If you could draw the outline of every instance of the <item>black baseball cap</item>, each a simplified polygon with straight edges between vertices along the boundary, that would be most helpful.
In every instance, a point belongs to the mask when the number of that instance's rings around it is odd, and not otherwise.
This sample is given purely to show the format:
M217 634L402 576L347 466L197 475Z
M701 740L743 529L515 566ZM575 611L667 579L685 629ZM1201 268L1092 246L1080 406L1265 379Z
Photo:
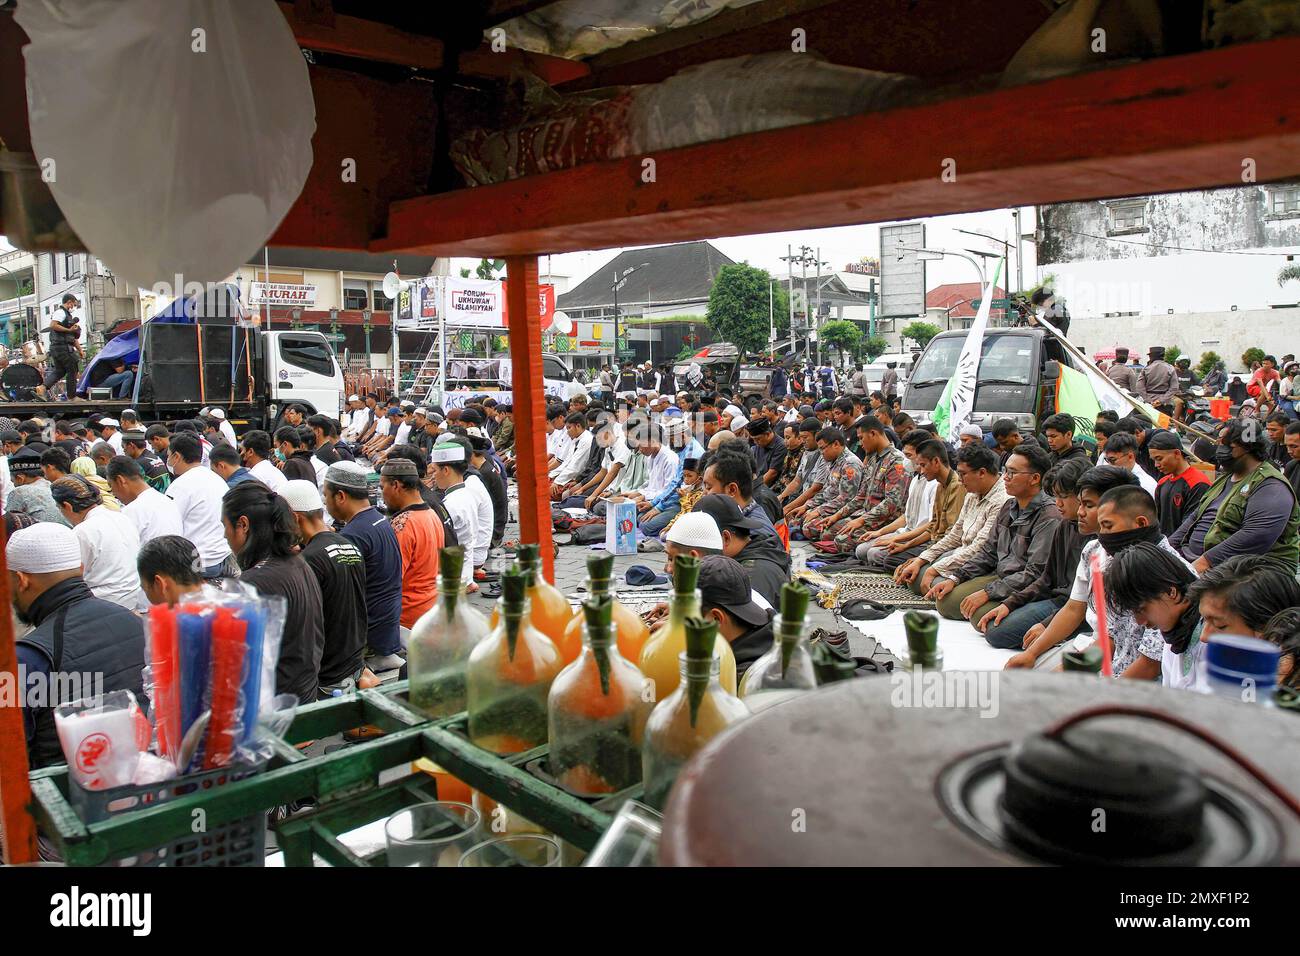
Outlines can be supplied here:
M752 531L767 527L764 523L756 519L744 516L735 500L728 495L718 494L712 494L703 496L691 510L707 514L715 520L719 530L744 529Z
M749 578L743 566L732 558L721 555L708 555L701 560L698 584L702 608L720 607L752 627L760 627L768 623L768 610L754 602Z

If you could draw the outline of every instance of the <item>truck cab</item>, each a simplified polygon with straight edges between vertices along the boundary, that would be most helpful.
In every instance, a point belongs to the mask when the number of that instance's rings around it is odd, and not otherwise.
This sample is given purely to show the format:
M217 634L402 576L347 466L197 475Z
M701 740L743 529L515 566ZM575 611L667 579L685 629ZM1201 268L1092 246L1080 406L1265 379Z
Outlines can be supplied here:
M1020 429L1035 431L1055 406L1055 390L1061 364L1074 368L1076 364L1056 340L1041 327L991 328L984 334L971 420L988 431L996 420L1006 418L1015 421ZM902 401L902 409L918 422L931 420L935 409L950 379L955 375L959 358L968 334L965 329L941 333L929 342L912 371Z
M344 378L330 343L321 332L302 330L274 330L263 333L267 389L269 399L281 406L296 402L331 417L338 417L344 395Z

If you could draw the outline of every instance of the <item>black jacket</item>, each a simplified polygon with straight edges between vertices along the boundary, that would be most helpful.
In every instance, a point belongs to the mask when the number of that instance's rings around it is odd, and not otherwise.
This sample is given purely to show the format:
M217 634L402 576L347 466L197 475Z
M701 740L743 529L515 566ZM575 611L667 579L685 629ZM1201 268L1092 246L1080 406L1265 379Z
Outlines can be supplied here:
M772 649L774 641L774 619L770 615L768 622L760 627L754 628L739 636L730 644L735 660L738 681L751 666L768 651Z
M1058 600L1064 603L1070 596L1083 544L1092 537L1079 534L1076 522L1060 520L1056 527L1046 565L1038 576L1027 586L1006 596L1001 602L1012 610L1038 601L1049 600Z
M736 559L746 570L750 577L751 587L765 598L773 608L779 608L781 587L790 579L791 558L789 554L785 551L779 538L767 531L757 531L752 533L748 544L736 555Z
M17 643L39 650L49 663L51 676L81 674L93 680L102 676L103 693L119 690L132 691L141 707L148 705L143 696L144 638L142 620L123 607L94 597L82 577L74 577L58 583L41 595L29 608L28 615L37 624ZM29 747L29 758L32 768L36 769L64 762L53 715L56 706L70 701L49 699L46 706L35 710L35 736ZM57 695L66 682L54 679L49 685L52 695Z
M310 463L314 453L310 451L296 451L285 462L282 472L286 480L306 480L316 483L317 478L315 467Z
M485 486L493 505L493 530L491 542L494 547L503 540L508 516L508 503L506 487L494 465L489 461L485 461L483 468L474 469Z
M1079 442L1074 442L1070 448L1065 453L1052 453L1053 466L1071 460L1080 459L1092 464L1092 459L1084 445Z

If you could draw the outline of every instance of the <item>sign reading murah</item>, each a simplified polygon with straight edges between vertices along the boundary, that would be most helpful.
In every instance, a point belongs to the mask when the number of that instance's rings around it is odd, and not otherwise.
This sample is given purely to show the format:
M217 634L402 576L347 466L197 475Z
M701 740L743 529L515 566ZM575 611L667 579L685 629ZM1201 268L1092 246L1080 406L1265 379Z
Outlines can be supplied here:
M316 302L316 286L307 284L251 282L250 286L249 305L291 306L302 307L314 306Z

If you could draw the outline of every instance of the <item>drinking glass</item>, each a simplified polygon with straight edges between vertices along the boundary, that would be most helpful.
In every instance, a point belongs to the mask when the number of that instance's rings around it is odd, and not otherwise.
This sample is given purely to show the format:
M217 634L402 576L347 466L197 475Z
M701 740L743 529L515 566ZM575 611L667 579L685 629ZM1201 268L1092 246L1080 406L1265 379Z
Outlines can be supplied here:
M387 864L391 867L452 867L457 866L464 852L476 842L480 816L474 808L464 803L439 801L413 805L390 816L384 825L387 844Z
M535 834L519 834L495 838L481 843L464 852L459 861L460 867L560 867L561 850L559 841L552 837Z
M635 800L629 800L624 803L615 816L609 828L581 865L588 867L653 867L657 865L658 846L662 829L662 815L650 807Z

